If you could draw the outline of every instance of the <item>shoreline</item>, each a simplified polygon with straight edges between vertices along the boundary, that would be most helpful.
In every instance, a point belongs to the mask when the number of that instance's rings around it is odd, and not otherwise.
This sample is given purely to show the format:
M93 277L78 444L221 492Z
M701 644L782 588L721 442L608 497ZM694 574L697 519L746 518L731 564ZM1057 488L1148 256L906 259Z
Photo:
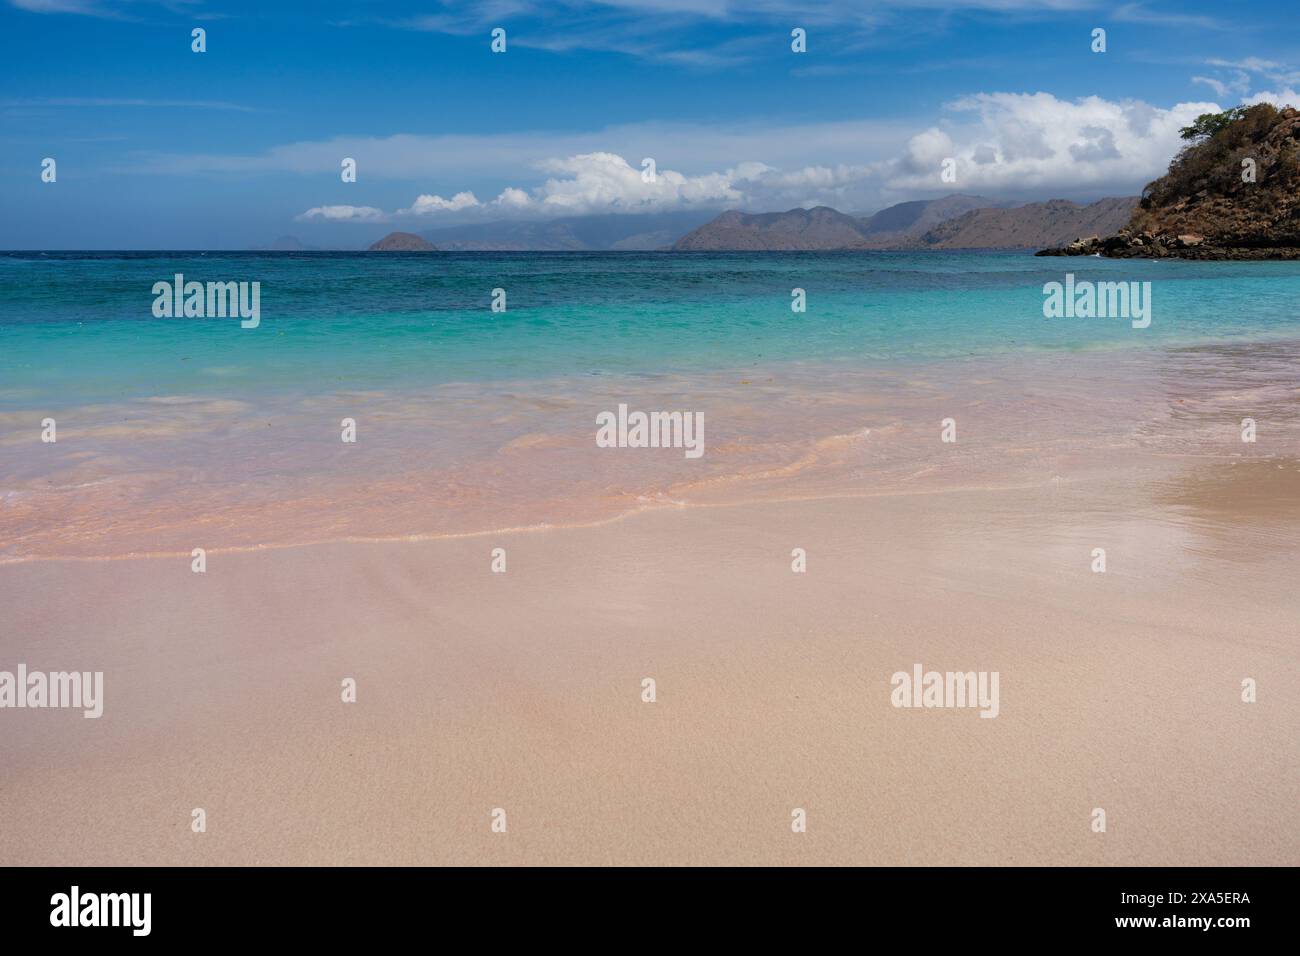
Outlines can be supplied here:
M43 445L24 415L7 414L0 450L8 475L0 496L0 564L63 558L103 558L258 550L332 541L423 540L599 523L645 510L750 501L810 500L976 487L1026 487L1117 468L1167 470L1180 459L1281 460L1300 442L1300 420L1289 394L1300 342L1293 340L1129 352L1118 362L1112 353L981 358L878 369L803 364L655 379L590 377L516 382L505 388L463 385L410 392L308 395L276 402L158 399L60 415L58 445ZM629 401L641 409L693 409L708 422L704 456L693 461L670 449L597 448L597 414ZM1249 417L1262 423L1259 443L1243 444L1235 423ZM357 445L340 444L339 420L359 421ZM940 423L961 423L953 443L942 443Z
M764 504L776 505L865 499L957 494L985 491L1006 491L1040 489L1041 484L1002 484L996 487L947 487L915 490L898 489L869 493L829 493L821 495L706 502L655 502L607 517L565 524L541 524L459 532L381 536L353 536L241 546L206 548L207 555L247 554L348 544L381 545L414 544L597 528L620 523L643 514L680 510L741 508ZM0 567L41 562L91 563L121 561L190 560L191 552L175 551L100 555L34 555L14 557L0 557Z

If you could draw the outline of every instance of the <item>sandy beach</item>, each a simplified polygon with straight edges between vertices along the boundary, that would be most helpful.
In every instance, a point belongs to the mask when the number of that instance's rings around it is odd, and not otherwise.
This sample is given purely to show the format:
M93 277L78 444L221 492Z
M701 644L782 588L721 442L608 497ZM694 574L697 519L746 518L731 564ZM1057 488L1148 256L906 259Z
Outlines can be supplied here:
M0 213L0 881L0 924L13 933L186 942L285 936L299 949L428 928L431 898L470 925L503 899L474 882L532 868L592 869L615 905L583 895L625 932L647 912L699 923L681 888L700 868L745 868L751 905L815 900L823 917L878 915L929 943L1168 936L1246 939L1289 922L1277 878L1300 863L1300 73L1292 4L1225 5L1201 0L740 3L723 0L595 0L282 5L114 0L0 0L5 50ZM532 887L510 901L515 924L568 907ZM635 866L664 870L662 889L616 885ZM833 867L838 886L806 892L803 881Z
M192 574L189 557L37 561L0 566L7 666L105 671L104 717L93 721L71 710L8 710L0 746L0 861L9 864L1292 864L1300 861L1295 799L1300 771L1300 647L1296 639L1300 465L1291 458L1236 463L1186 462L1140 479L1118 472L1029 486L657 510L589 526L428 541L329 544L209 554L206 574ZM1001 703L995 720L970 709L906 709L891 705L891 675L918 665L941 671L998 671ZM1258 702L1242 702L1242 679L1258 680ZM807 549L807 572L791 571L793 548ZM491 571L492 548L506 549L507 572ZM206 810L207 832L191 832L192 809ZM356 680L357 702L341 701L341 680ZM1095 547L1107 549L1107 572L1091 570ZM792 833L793 809L806 810L807 832ZM1092 832L1094 808L1106 810L1106 833ZM492 832L493 809L506 811L506 833ZM641 700L645 677L656 681L656 701Z

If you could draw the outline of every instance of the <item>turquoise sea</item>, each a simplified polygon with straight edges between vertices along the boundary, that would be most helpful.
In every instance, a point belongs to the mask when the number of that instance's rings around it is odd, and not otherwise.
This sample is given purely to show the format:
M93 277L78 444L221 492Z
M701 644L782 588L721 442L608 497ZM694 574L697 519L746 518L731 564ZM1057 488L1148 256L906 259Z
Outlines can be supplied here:
M1289 336L1300 329L1300 263L1237 263L1041 258L1015 253L795 253L675 254L597 253L409 254L112 253L0 253L0 398L10 407L34 408L157 394L244 394L341 388L367 389L564 375L656 374L796 360L877 365L1034 350L1089 350ZM1043 318L1043 286L1071 272L1079 279L1152 281L1152 327L1137 331L1121 320ZM180 273L196 281L260 281L262 325L248 331L229 319L154 319L152 285ZM807 312L791 312L791 291L806 290ZM494 288L506 290L506 312L489 310Z

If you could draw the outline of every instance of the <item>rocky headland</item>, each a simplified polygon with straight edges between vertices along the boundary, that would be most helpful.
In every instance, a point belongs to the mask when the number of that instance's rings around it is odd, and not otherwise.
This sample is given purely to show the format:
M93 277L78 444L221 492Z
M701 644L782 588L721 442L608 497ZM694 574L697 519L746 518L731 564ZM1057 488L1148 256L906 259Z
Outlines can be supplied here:
M1300 110L1260 104L1202 116L1181 132L1189 144L1173 160L1166 175L1149 184L1128 223L1111 235L1094 234L1036 253L1041 256L1098 255L1119 258L1258 259L1300 259Z

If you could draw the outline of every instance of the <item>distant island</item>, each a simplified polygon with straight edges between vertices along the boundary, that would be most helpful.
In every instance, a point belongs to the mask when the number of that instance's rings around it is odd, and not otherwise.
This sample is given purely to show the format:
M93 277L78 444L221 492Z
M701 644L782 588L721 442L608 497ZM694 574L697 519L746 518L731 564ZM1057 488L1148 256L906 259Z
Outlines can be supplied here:
M1189 143L1172 161L1166 174L1148 185L1130 219L1118 229L1081 231L1073 241L1035 253L1041 256L1097 255L1120 258L1268 259L1300 259L1300 112L1290 106L1280 110L1266 103L1201 116L1181 133Z
M419 252L438 251L438 247L421 236L407 232L395 231L370 245L367 251L376 252Z

